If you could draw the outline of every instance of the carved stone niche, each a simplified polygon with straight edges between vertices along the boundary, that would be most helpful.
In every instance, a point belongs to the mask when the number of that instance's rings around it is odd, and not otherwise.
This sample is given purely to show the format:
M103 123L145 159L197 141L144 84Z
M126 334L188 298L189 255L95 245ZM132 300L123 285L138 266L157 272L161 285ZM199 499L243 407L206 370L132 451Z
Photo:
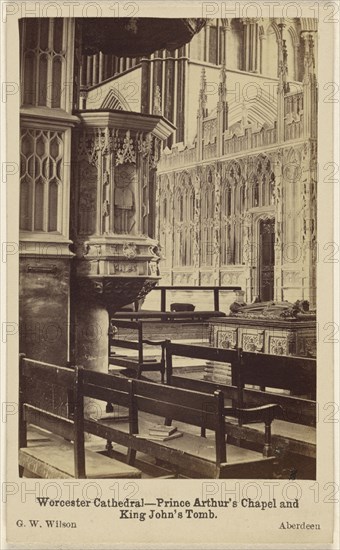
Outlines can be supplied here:
M74 286L75 293L97 301L111 310L117 309L145 295L156 283L160 277L158 265L160 259L156 242L148 233L155 215L154 206L153 172L157 165L161 142L171 134L175 127L161 116L110 110L102 111L86 110L77 113L82 122L75 131L73 148L76 159L71 204L74 222L72 232L75 253Z

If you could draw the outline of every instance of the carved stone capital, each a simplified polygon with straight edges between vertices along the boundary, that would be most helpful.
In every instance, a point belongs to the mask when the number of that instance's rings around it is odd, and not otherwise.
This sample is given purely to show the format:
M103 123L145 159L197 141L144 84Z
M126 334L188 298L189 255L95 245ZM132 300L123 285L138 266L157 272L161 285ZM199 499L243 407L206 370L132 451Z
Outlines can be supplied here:
M103 305L108 308L117 310L126 305L132 302L144 298L156 285L159 279L144 278L109 277L97 277L78 277L74 282L76 298L80 300L86 300L90 302L94 301Z

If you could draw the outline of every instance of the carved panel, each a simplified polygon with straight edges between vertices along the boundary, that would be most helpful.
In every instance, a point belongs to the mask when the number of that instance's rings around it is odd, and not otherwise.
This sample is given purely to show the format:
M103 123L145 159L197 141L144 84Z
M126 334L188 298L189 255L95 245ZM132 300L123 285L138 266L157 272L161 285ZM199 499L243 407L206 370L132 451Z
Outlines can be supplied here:
M311 334L301 335L298 338L297 350L297 354L302 356L311 357L316 357L317 350L316 335L315 333Z
M300 273L297 271L284 271L283 274L283 284L286 285L292 285L299 284L300 282Z
M80 175L79 199L78 214L78 233L83 234L90 235L94 233L96 228L96 211L97 189L97 177L98 179L97 167L85 161L81 162Z
M228 330L218 330L216 334L217 338L216 346L220 348L229 349L235 349L237 345L237 329L232 329Z
M127 130L126 134L117 151L116 156L116 165L124 164L127 163L131 163L136 164L136 152L134 146L134 141L131 137L130 131Z
M240 277L243 273L240 271L232 271L228 272L225 272L221 273L221 284L224 285L229 285L238 284Z
M287 355L288 353L288 348L287 339L285 336L279 337L274 336L270 336L269 339L269 353L275 355Z
M148 275L153 276L159 276L160 273L159 270L158 264L155 262L148 262Z
M174 281L174 285L190 285L194 284L195 274L191 272L192 273L174 273L173 276Z
M138 263L132 263L125 262L123 263L115 263L113 264L114 268L114 272L117 273L125 274L138 273L138 269L139 265Z
M208 285L212 283L213 282L214 272L201 272L200 277L202 286L203 285Z
M213 119L207 120L203 122L203 135L204 143L207 144L215 143L217 134L217 120L218 119L214 118Z
M259 331L255 333L243 333L242 335L242 339L241 346L244 351L261 352L263 352L264 342L264 331Z
M122 251L125 257L132 259L136 257L137 253L137 248L136 244L132 243L125 243L123 246Z
M76 290L77 296L81 299L95 301L103 304L107 307L120 309L119 308L132 302L144 298L156 285L158 280L142 278L138 278L131 279L115 277L79 277L76 282Z

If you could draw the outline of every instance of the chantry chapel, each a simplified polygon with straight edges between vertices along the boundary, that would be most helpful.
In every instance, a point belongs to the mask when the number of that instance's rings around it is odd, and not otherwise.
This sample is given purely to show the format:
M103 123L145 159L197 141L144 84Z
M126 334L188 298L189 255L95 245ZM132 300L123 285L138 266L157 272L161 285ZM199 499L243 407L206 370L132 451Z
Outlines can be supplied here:
M237 285L245 291L245 301L307 300L313 309L316 296L317 72L317 27L314 19L223 19L184 23L176 43L170 23L150 38L147 26L139 25L141 45L125 38L135 31L128 22L116 29L126 40L110 42L110 29L102 28L100 38L93 20L47 19L21 20L21 164L20 205L21 299L20 303L21 345L26 352L48 360L61 353L65 360L73 356L90 365L92 356L105 362L107 341L102 347L83 338L83 334L98 323L104 333L108 325L108 312L145 297L159 280L164 285Z
M317 36L316 20L307 19L213 19L186 45L173 51L161 50L140 59L89 56L84 60L81 84L84 107L88 109L110 107L160 114L175 124L176 130L167 140L158 165L154 200L156 217L152 228L161 248L162 260L160 264L163 285L239 285L244 289L247 303L257 297L260 301L305 299L315 306L316 218L316 194L317 82L316 78Z

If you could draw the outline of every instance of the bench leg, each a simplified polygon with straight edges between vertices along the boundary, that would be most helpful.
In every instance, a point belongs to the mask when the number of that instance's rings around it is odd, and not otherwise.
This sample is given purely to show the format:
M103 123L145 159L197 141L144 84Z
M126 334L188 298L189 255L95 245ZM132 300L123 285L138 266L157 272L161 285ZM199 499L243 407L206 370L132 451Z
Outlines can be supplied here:
M24 467L19 465L19 477L22 478L24 474Z
M112 457L113 455L113 446L111 441L109 440L107 440L106 446L105 448L107 452L109 457Z
M206 435L206 429L205 427L201 427L201 437L204 437L205 439Z
M271 423L269 422L270 423L265 423L265 444L263 450L263 456L266 457L271 457L273 454L272 446L271 441Z
M133 466L135 462L136 456L136 450L130 448L128 449L127 458L127 464L128 464Z
M143 369L142 369L141 365L138 365L136 377L137 380L140 380L142 376Z

